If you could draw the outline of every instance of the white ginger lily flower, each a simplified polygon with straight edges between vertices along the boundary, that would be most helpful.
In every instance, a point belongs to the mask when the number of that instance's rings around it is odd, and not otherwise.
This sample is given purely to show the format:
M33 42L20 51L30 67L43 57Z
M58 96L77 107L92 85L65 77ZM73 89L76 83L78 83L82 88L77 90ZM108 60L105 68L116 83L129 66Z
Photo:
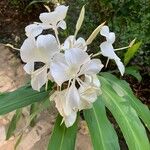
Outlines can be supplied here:
M49 34L47 35L41 35L36 38L38 39L32 38L30 38L30 37L26 39L21 47L20 53L21 57L21 59L27 64L24 66L24 70L29 74L31 74L31 84L33 89L39 91L42 86L47 82L48 74L49 74L48 69L49 69L49 65L54 55L59 52L58 45L56 39L53 35ZM34 67L34 63L37 63L35 62L40 62L44 63L44 66L41 68L35 71Z
M44 28L42 29L46 29L53 28L55 30L60 27L61 28L65 30L66 28L66 22L64 20L66 16L68 10L68 6L60 5L58 6L57 6L53 12L47 12L41 13L39 17L42 23L41 26Z
M72 118L68 120L72 126L73 122L74 124L76 113L79 109L84 108L83 106L79 106L84 104L81 102L80 101L80 94L75 84L77 81L80 86L86 86L84 85L85 83L79 78L83 75L84 76L90 76L95 75L101 70L103 66L100 60L98 59L91 59L89 55L84 51L82 49L76 48L71 48L73 49L66 50L64 54L60 53L55 55L53 61L50 66L50 68L51 74L55 82L60 86L66 81L69 81L67 90L66 90L64 99L61 101L65 102L62 104L57 104L56 105L57 109L60 111L61 105L62 105L62 108L65 107L63 111L64 111L64 114L60 113L64 117L64 121L66 116L69 116L69 118ZM55 100L56 103L59 103L59 100ZM83 94L83 89L81 89L80 90ZM58 105L60 106L60 108L58 108ZM91 102L93 101L95 100L91 100ZM70 85L71 83L71 87Z
M61 86L63 82L68 81L73 79L74 80L80 81L82 80L78 77L82 75L92 75L96 74L102 69L103 65L99 59L91 59L87 52L86 52L81 49L77 48L73 48L68 50L67 51L66 49L65 54L60 54L55 56L53 61L50 66L51 75L53 76L55 82L60 86Z
M80 86L79 91L80 97L80 101L79 110L87 109L92 107L92 103L94 103L99 95L101 94L100 87L100 85L101 87L100 82L97 76L95 75L89 76L89 75L87 76L86 74L85 78L84 85Z
M116 63L121 74L122 75L124 74L125 68L119 57L115 54L114 49L112 45L115 41L115 33L109 31L109 27L107 26L103 26L100 32L101 35L106 37L106 41L102 43L101 43L100 47L102 52L102 55L109 58L110 59L114 59Z
M56 107L60 114L63 118L64 124L65 122L66 127L69 127L73 125L76 119L77 115L77 111L71 110L68 106L66 102L67 102L66 99L67 90L62 90L64 91L56 91L51 95L50 100L51 100L55 101ZM68 108L70 113L68 113L67 109L68 111Z
M92 107L92 103L96 101L98 94L99 96L100 87L100 83L96 75L92 75L94 76L86 76L85 79L84 85L79 88L78 90L76 89L74 83L69 89L69 91L66 89L62 91L57 91L52 94L50 98L50 100L51 100L55 101L56 107L60 114L63 118L64 124L65 122L66 127L69 127L73 125L76 119L77 115L77 111L80 110L87 109Z
M68 37L65 41L63 47L64 50L67 50L73 48L79 48L85 51L87 50L87 45L85 40L81 37L79 37L76 41L75 36L72 35Z

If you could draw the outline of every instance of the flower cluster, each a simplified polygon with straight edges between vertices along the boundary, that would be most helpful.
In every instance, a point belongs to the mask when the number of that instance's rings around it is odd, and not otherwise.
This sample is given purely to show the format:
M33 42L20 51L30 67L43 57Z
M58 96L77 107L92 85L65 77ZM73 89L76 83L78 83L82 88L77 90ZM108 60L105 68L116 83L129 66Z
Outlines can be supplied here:
M103 24L98 27L91 35L87 41L83 37L76 38L76 33L75 35L71 35L61 44L59 40L58 33L59 28L66 30L66 23L64 20L67 13L68 7L63 5L59 5L53 12L47 12L40 14L39 18L41 22L28 25L25 29L26 34L27 38L21 47L20 51L21 59L26 63L24 69L27 73L31 75L31 84L33 89L39 91L43 85L47 84L49 80L55 83L55 89L54 93L50 96L50 100L54 101L59 112L62 117L65 124L68 127L72 126L76 119L77 113L78 111L92 107L92 103L96 100L100 93L100 82L97 77L97 75L101 70L104 66L99 59L93 58L97 55L87 54L88 46L96 36L99 33L106 38L106 41L100 44L100 50L99 54L101 54L109 59L113 59L116 63L122 76L124 72L124 66L120 60L120 58L115 54L115 50L112 45L115 40L115 35L113 32L109 32L109 28ZM83 14L81 13L77 23L77 29L82 23ZM54 35L50 34L42 34L44 30L49 30L49 29L54 31ZM37 63L41 63L40 67L36 68Z

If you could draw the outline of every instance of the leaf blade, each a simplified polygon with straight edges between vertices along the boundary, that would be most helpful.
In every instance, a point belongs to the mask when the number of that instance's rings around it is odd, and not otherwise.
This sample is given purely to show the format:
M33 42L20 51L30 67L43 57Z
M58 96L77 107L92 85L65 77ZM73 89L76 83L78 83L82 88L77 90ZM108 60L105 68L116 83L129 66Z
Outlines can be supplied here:
M113 90L109 84L109 83L104 77L100 77L100 80L102 84L102 93L101 97L107 108L110 110L117 122L122 131L125 138L128 146L130 150L148 150L150 149L150 145L144 127L138 117L136 112L131 106L127 100L122 97L121 97L116 93Z
M117 135L114 129L108 119L106 115L105 107L103 103L99 97L93 105L92 109L86 110L84 110L84 115L85 119L87 122L89 128L90 134L92 141L94 149L95 150L103 149L104 150L118 150L120 149L119 146Z
M56 120L53 132L48 145L48 150L73 150L75 146L75 143L77 131L77 120L72 127L68 128L66 128L65 124L60 125L62 120L62 118L59 114Z
M126 66L133 57L139 48L141 46L142 42L139 42L133 45L133 46L129 48L125 54L124 61L124 63Z
M142 103L139 99L135 97L132 91L132 90L129 85L126 81L117 79L116 77L108 73L102 73L102 76L108 80L106 81L109 81L111 86L116 85L117 85L119 90L123 92L125 96L124 97L127 101L128 99L128 101L136 111L139 116L145 124L148 129L150 130L150 111L147 106Z
M45 91L43 90L40 92L35 91L29 86L25 86L20 88L15 91L7 93L4 93L0 95L0 115L3 115L19 108L21 108L27 106L36 102L39 102L43 100L44 99L49 96L49 91Z

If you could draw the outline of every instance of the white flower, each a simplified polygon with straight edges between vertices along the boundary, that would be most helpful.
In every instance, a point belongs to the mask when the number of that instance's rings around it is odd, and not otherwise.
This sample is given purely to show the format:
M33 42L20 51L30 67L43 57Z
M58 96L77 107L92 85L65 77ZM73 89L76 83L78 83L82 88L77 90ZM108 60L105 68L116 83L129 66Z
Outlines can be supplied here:
M73 49L66 50L64 55L59 54L59 56L56 55L56 59L55 57L54 60L51 64L50 68L51 74L53 77L56 83L60 86L61 86L63 82L67 81L72 79L75 80L79 81L80 80L79 76L84 75L91 75L96 74L101 70L103 66L100 60L98 59L91 59L89 55L84 51L78 48L71 48Z
M64 97L58 98L58 95L55 100L56 106L61 115L63 116L66 126L71 125L74 123L76 117L76 112L81 109L87 108L87 106L84 106L86 102L90 104L96 100L96 96L92 93L91 94L87 93L92 97L94 95L94 99L90 98L89 102L86 96L85 95L87 94L85 91L90 88L91 90L95 86L91 85L91 79L90 82L87 82L87 76L93 76L97 74L102 68L103 66L100 60L98 59L91 59L89 55L84 51L82 49L76 48L71 48L73 49L66 50L64 54L60 53L55 55L53 61L50 66L50 68L51 74L55 82L60 86L66 81L68 81L68 88L64 90L66 91ZM76 87L76 83L78 83L80 88ZM82 102L81 103L80 95L80 91L81 93ZM80 79L82 75L85 79ZM95 91L94 91L94 92L98 93Z
M70 109L68 104L67 103L66 98L67 90L62 90L64 91L56 91L51 95L50 100L51 100L55 101L56 107L60 114L63 118L64 124L65 122L66 127L68 127L72 126L76 119L77 113L78 112ZM69 109L69 114L68 112Z
M101 43L100 47L102 52L102 55L109 58L110 59L114 59L116 63L121 74L122 75L124 74L125 68L119 57L115 54L114 49L112 45L114 43L115 39L115 33L109 31L109 30L108 26L103 26L100 32L100 34L106 37L106 41L102 43Z
M71 48L79 48L85 51L87 50L87 45L85 40L81 37L79 37L76 41L75 36L72 35L68 37L65 41L63 47L64 50L67 50Z
M32 38L30 38L30 37L26 39L21 47L20 53L21 57L21 59L27 64L24 66L24 70L29 74L31 74L31 82L32 88L39 91L42 86L47 82L48 70L51 60L55 54L59 52L57 42L54 36L50 34L46 35L41 35L36 38L38 39ZM44 66L41 68L35 71L34 67L34 63L37 63L35 62L40 62L44 63Z
M93 76L85 76L85 80L84 82L85 84L81 86L80 86L79 90L80 100L79 110L90 108L92 107L92 103L96 101L97 97L97 96L101 94L100 87L100 82L96 75L91 75Z
M68 10L68 6L60 5L61 6L57 6L53 12L47 12L41 13L39 17L42 22L41 26L45 29L54 28L52 29L57 29L59 27L63 29L66 29L66 22L64 20L66 16L66 14Z
M96 75L92 76L86 76L84 84L77 90L77 89L73 83L70 88L62 91L56 91L51 95L50 100L51 100L55 101L56 107L60 114L63 118L64 124L65 122L66 127L69 127L73 125L76 119L78 109L79 110L87 109L92 107L92 103L96 101L98 94L99 96L100 87L100 83Z

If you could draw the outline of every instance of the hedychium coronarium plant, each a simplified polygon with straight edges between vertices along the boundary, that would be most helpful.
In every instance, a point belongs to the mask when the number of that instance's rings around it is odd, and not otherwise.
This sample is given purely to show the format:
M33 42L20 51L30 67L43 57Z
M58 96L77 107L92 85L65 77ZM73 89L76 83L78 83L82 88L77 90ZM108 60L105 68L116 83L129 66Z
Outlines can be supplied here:
M24 68L27 74L31 75L31 88L27 87L21 88L9 94L8 98L7 95L0 95L0 115L7 113L11 111L31 104L38 103L47 100L51 103L53 101L60 115L58 115L48 147L49 150L58 149L71 150L75 148L75 142L77 131L77 124L82 111L82 117L87 123L94 150L116 150L120 149L117 135L106 114L106 108L110 111L118 124L122 132L128 146L129 150L150 150L150 145L146 134L146 130L150 129L150 110L138 100L134 95L128 84L124 80L120 80L110 73L102 72L104 66L107 67L108 62L113 59L122 77L125 72L125 66L117 55L116 51L130 48L130 47L134 46L135 39L128 46L115 49L112 44L115 42L115 33L110 31L109 27L103 23L99 25L87 39L77 36L84 19L85 7L83 6L77 21L74 35L68 36L62 44L59 39L59 33L60 27L63 31L67 29L65 19L69 6L59 5L52 11L41 13L39 17L40 21L29 25L25 28L26 36L27 36L20 49L20 55L23 62L25 63ZM91 52L88 48L99 33L105 40L97 46L100 48L98 53ZM107 58L107 62L104 65L97 56L102 55ZM5 99L12 99L10 98L11 94L14 101L14 103L7 100L7 105L3 104ZM55 34L42 34L46 29L47 33L50 29ZM37 63L41 63L40 67L36 68ZM146 129L144 128L143 123L145 124ZM15 92L19 94L14 95Z

